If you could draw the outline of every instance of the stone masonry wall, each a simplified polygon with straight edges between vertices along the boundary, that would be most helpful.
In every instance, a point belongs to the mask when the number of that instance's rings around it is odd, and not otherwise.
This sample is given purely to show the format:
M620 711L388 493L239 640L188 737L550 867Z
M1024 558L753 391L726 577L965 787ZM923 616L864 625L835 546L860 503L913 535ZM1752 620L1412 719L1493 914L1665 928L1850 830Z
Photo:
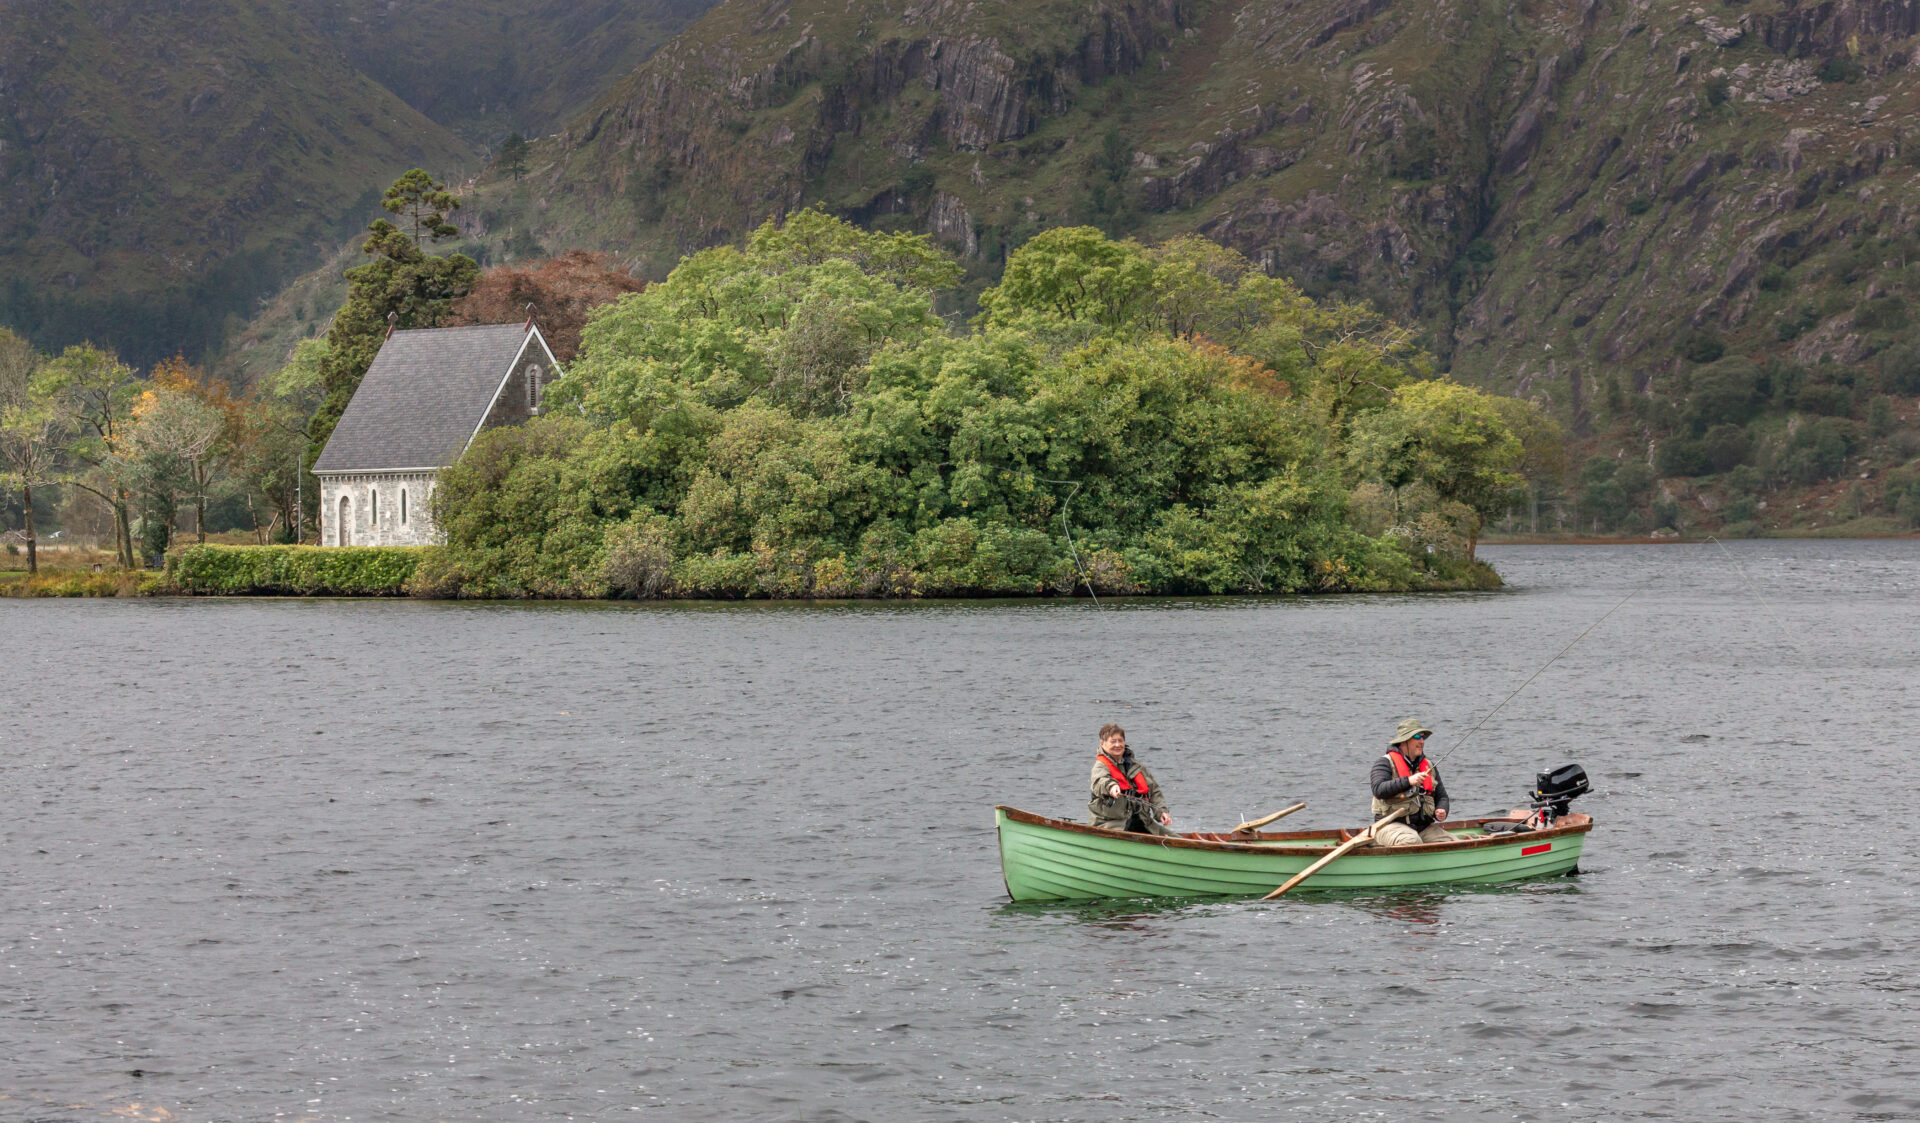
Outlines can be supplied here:
M432 521L428 500L437 482L437 472L405 473L345 473L321 475L321 544L327 546L403 546L435 544L440 539Z

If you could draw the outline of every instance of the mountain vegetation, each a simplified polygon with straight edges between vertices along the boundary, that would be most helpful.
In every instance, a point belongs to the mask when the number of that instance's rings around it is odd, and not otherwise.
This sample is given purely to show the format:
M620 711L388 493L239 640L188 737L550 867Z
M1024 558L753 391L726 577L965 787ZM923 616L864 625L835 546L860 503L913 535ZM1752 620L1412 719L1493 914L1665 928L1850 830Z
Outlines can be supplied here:
M545 133L584 104L707 6L706 0L584 3L426 0L403 5L369 0L206 0L200 3L46 0L10 9L0 28L0 322L49 350L95 341L143 368L179 352L196 359L217 354L289 279L320 264L378 213L379 188L408 167L425 167L443 180L479 169L489 147L514 130Z
M1920 323L1907 312L1920 278L1913 187L1920 163L1919 9L1872 0L1584 3L1346 3L1333 0L1135 0L1025 4L729 2L715 8L558 135L535 144L526 177L485 186L470 213L472 231L622 252L654 276L689 249L734 241L765 218L815 203L872 228L927 231L959 254L978 293L1035 232L1075 222L1148 239L1202 233L1319 298L1362 300L1406 324L1456 379L1539 401L1568 426L1577 459L1604 455L1628 476L1611 494L1596 463L1540 498L1561 526L1637 529L1758 510L1768 488L1802 488L1911 458ZM1753 404L1725 413L1693 387L1738 376ZM1851 503L1891 511L1877 474Z
M710 7L714 0L415 0L400 5L387 0L291 0L291 8L358 70L455 135L475 146L492 147L513 131L542 135L559 128Z
M198 355L213 348L297 267L314 265L318 247L337 245L366 220L352 217L377 202L377 186L412 164L453 168L467 156L453 136L353 69L279 0L177 4L54 1L34 6L32 18L0 20L0 86L8 109L0 125L0 320L50 350L88 339L110 346L143 368L179 350Z
M55 358L88 341L102 359L143 371L178 353L248 385L275 375L298 346L345 393L398 304L345 279L368 255L347 242L379 211L379 186L411 166L444 183L486 165L448 220L460 233L407 269L462 270L404 314L438 322L523 314L525 304L582 325L589 304L686 268L710 247L745 245L766 221L815 207L872 232L926 234L953 255L959 277L923 287L948 326L983 314L981 332L1015 330L994 306L1029 284L1012 271L1022 249L1045 232L1082 227L1161 256L1196 234L1290 285L1324 315L1374 314L1362 336L1391 344L1452 382L1528 399L1557 421L1564 441L1513 416L1529 485L1492 522L1507 531L1895 530L1920 524L1920 207L1920 7L1881 0L1632 0L1613 6L1590 0L1041 0L1033 4L795 0L586 1L294 0L189 5L51 0L0 30L0 321ZM1351 477L1347 521L1360 531L1412 524L1384 451L1368 480ZM144 522L129 492L114 518Z

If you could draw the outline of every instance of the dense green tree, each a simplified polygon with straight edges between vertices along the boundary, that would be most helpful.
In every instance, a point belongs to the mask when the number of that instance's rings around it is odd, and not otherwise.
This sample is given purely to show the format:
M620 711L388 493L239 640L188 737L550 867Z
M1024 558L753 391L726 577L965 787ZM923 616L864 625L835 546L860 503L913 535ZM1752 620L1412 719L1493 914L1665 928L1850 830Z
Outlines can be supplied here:
M625 298L590 325L583 336L586 355L572 376L556 387L556 404L577 400L591 416L609 420L647 407L662 394L690 393L707 406L731 409L757 394L803 415L844 412L866 360L886 345L911 342L945 330L932 308L931 292L958 279L957 267L920 237L864 233L815 211L804 211L782 227L764 226L741 251L727 246L692 255L664 282Z
M1084 324L1093 329L1123 329L1138 322L1154 294L1155 269L1141 246L1131 240L1115 241L1093 227L1063 227L1044 231L1021 246L1009 259L1000 283L980 295L981 323L984 327L1033 326L1044 318L1066 323Z
M302 532L320 500L317 480L307 473L304 461L309 442L309 426L325 396L323 370L330 350L324 339L302 340L282 368L256 381L243 405L234 440L231 470L242 485L250 511L257 503L273 513L269 521L276 539L296 544L304 539Z
M526 138L517 132L512 132L502 143L496 155L496 166L504 173L517 180L526 173L526 160L531 147Z
M1010 260L1001 284L982 293L979 327L1027 330L1065 347L1100 335L1159 336L1215 342L1259 362L1294 394L1309 396L1336 426L1355 414L1380 407L1405 379L1430 374L1430 365L1412 344L1411 335L1363 306L1339 303L1316 304L1289 280L1265 276L1240 253L1193 235L1149 247L1130 240L1112 240L1090 227L1052 229L1027 242Z
M62 437L62 419L53 402L48 380L41 372L42 359L26 341L8 330L0 327L0 487L21 491L29 573L37 572L38 550L34 488L50 484L57 480L58 452Z
M1505 415L1508 409L1489 394L1445 380L1413 382L1398 388L1389 407L1370 413L1354 424L1347 460L1362 478L1376 479L1397 490L1416 482L1429 487L1442 503L1460 505L1468 514L1464 531L1470 557L1485 519L1513 503L1523 482L1517 470L1526 452Z
M120 457L147 503L143 539L149 556L164 554L172 541L182 503L192 506L198 542L206 542L206 507L218 478L223 474L232 446L232 419L238 408L220 384L210 382L178 356L156 367L134 406Z
M405 173L387 189L382 198L383 209L399 217L406 226L405 232L410 238L415 248L457 236L458 228L448 221L447 216L461 206L460 200L422 169L414 168ZM375 239L379 239L381 233L376 222Z
M62 452L66 467L61 480L103 499L113 512L117 558L123 567L131 568L135 565L129 508L130 496L125 457L132 410L141 392L135 372L110 352L89 344L77 344L67 348L47 364L45 391L59 417L66 440Z
M1236 253L1193 239L1150 248L1083 229L1048 232L1017 251L970 333L956 334L932 311L935 292L958 282L958 267L921 237L865 232L810 210L758 230L744 244L691 255L665 281L601 307L584 329L582 356L548 396L551 412L517 429L484 434L444 478L434 503L450 548L423 568L422 588L470 593L804 595L1162 591L1209 592L1408 587L1470 564L1361 534L1345 517L1352 473L1373 468L1346 455L1347 431L1406 458L1409 479L1468 520L1462 557L1483 514L1511 492L1527 445L1514 427L1545 423L1524 403L1503 404L1450 383L1423 383L1420 357L1388 326L1360 308L1316 306L1289 283L1263 276Z

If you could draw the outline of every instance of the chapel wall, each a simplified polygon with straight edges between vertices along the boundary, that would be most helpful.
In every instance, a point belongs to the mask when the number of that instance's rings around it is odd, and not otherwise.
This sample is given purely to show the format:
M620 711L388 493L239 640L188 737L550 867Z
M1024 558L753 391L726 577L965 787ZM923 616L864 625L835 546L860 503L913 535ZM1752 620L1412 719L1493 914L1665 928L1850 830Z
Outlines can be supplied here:
M536 343L530 343L506 380L481 426L481 430L524 424L544 402L546 389L556 376L553 366L546 361L545 351Z
M321 488L321 546L408 546L436 544L441 540L431 517L429 499L437 484L437 472L408 473L330 473L319 477ZM341 514L346 515L344 539Z

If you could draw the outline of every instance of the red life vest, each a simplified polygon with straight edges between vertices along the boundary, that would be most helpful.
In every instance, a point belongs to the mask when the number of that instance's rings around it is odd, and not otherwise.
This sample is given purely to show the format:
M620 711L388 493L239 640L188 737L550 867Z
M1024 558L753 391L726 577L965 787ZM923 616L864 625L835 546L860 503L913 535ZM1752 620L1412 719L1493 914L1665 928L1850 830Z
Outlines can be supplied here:
M1423 755L1418 768L1411 767L1399 750L1395 748L1390 750L1386 755L1393 766L1398 777L1404 779L1408 778L1417 773L1432 773L1431 760Z
M1097 754L1100 762L1104 764L1124 793L1131 789L1139 798L1145 799L1149 797L1150 787L1143 773L1130 778L1124 772L1106 753L1102 752Z

